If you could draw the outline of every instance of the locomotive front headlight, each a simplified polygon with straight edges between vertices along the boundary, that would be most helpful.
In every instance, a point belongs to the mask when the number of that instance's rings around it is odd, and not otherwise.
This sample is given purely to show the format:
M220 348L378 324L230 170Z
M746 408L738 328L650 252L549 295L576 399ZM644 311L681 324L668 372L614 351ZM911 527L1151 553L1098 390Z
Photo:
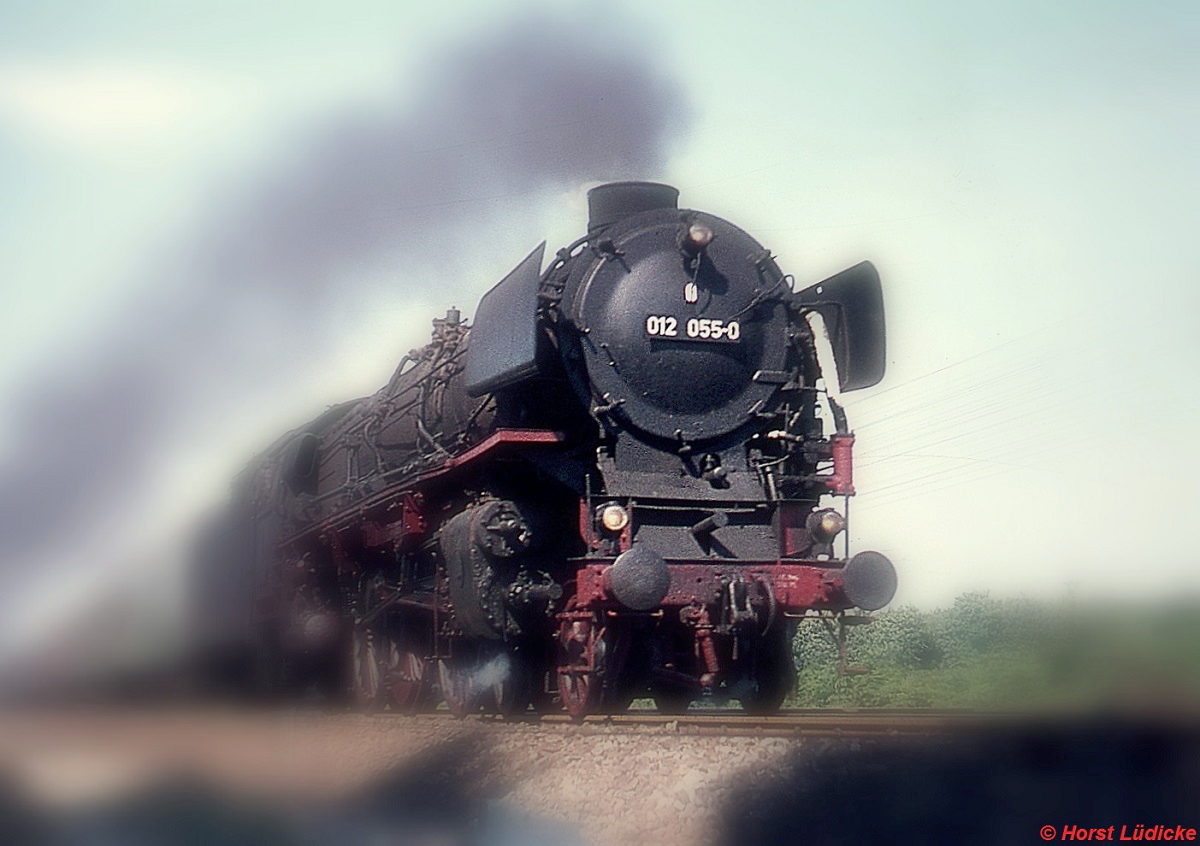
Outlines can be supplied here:
M700 223L692 223L687 230L687 238L691 246L702 249L710 244L715 237L715 233L710 227Z
M606 530L613 533L621 532L629 523L630 518L627 510L619 504L614 502L601 505L597 510L597 519L600 525Z
M807 527L814 538L822 542L831 542L839 533L845 529L846 523L845 517L834 509L823 509L813 512L807 519Z

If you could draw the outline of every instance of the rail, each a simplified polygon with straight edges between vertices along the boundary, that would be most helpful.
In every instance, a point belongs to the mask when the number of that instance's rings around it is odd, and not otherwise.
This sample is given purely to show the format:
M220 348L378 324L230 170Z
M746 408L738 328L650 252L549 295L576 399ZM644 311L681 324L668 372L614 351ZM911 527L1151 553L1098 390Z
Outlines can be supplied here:
M531 713L507 717L483 713L466 717L462 722L486 725L530 725L558 729L596 729L663 732L695 735L817 737L846 736L858 737L935 734L1014 727L1063 719L1078 719L1078 715L989 711L966 709L793 709L766 716L751 715L735 710L691 710L678 714L634 710L619 714L589 716L578 722L563 713ZM444 711L408 716L396 714L396 718L438 721L455 721L455 717Z

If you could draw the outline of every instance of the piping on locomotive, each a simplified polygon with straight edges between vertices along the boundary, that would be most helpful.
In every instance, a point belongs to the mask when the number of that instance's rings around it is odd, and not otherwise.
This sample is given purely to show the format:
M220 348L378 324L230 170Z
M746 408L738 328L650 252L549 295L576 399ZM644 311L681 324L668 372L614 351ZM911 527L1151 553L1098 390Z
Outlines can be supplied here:
M590 190L588 233L545 261L543 242L482 298L469 328L455 309L435 322L431 344L406 356L387 385L372 396L335 407L270 448L238 479L222 539L204 559L205 602L233 621L223 666L276 687L323 685L333 692L350 690L362 706L415 710L444 701L456 715L483 709L505 712L560 703L573 717L624 709L637 697L652 697L663 710L679 710L695 699L737 700L750 711L777 709L795 682L790 639L798 619L810 613L882 608L897 587L893 565L877 551L849 555L845 510L821 504L854 494L851 433L837 393L876 385L885 369L883 306L878 274L865 262L800 291L749 233L711 214L678 208L674 187L629 181Z

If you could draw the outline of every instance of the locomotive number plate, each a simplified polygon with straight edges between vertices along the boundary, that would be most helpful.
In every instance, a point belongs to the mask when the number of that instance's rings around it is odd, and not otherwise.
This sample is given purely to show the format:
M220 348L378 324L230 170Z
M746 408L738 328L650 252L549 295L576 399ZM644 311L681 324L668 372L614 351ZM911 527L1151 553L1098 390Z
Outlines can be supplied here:
M727 321L712 319L690 318L683 322L673 316L651 315L646 318L645 326L646 334L658 338L727 342L737 342L740 337L740 324L737 320Z

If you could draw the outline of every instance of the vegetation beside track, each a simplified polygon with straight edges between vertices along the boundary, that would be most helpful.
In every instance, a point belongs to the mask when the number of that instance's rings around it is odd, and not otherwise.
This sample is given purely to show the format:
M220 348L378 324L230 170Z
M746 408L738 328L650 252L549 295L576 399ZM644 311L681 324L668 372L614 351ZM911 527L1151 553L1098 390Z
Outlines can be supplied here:
M796 694L786 703L786 707L988 707L1131 705L1161 707L1195 707L1200 701L1200 604L1195 600L1156 604L1137 603L1100 605L1065 600L1050 602L1021 599L998 600L980 592L960 596L949 609L923 611L906 606L876 614L872 624L848 627L846 663L852 672L840 671L836 645L822 623L813 619L802 623L793 644L799 675Z

